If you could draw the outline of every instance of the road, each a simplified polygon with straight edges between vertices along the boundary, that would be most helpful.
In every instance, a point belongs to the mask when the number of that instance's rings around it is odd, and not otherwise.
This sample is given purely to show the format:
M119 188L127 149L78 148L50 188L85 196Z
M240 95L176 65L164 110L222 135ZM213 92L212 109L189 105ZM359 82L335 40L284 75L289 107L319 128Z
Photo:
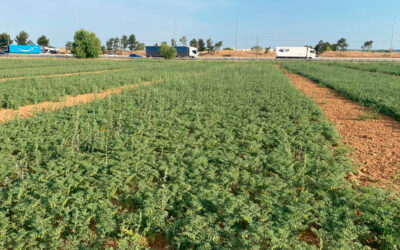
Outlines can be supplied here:
M312 61L335 61L358 62L400 62L400 58L349 58L335 57L337 58L331 57L318 57ZM223 60L230 61L234 60L247 61L254 61L258 60L267 61L274 61L291 60L293 61L298 60L302 59L280 59L264 57L257 57L259 58L251 57L200 57L196 60ZM6 55L0 55L0 58L11 58L9 57L16 58L74 58L70 55L56 54L34 54L36 55L28 54L10 54ZM116 60L121 59L130 59L128 56L110 57L106 55L103 55L99 58ZM194 60L192 59L181 59L184 60Z

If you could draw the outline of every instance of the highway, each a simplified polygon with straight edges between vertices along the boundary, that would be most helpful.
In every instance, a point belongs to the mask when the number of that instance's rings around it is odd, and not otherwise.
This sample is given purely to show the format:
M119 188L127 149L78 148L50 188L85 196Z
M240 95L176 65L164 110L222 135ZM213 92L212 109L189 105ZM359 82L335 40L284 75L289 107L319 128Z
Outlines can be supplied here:
M356 62L400 62L400 58L355 58L333 57L317 57L311 61L335 61ZM305 60L303 59L280 59L264 57L257 57L259 58L253 57L199 57L198 59L182 58L182 60L217 60L236 61L234 60L243 61L278 61L289 60L293 61L300 60ZM8 54L6 55L0 55L0 58L75 58L71 55L57 54ZM130 58L127 56L110 57L106 55L103 55L99 58L106 59L114 60L133 59L141 59L139 58ZM148 59L149 60L154 60L153 59ZM148 58L144 58L142 59L146 59Z

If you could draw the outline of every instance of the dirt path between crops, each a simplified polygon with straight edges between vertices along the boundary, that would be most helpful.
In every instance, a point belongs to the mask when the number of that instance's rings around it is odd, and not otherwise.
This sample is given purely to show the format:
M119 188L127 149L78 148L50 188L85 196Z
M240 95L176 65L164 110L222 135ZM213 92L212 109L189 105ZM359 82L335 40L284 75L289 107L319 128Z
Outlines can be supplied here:
M380 114L378 119L372 119L371 113L369 109L364 107L358 103L344 98L331 89L321 86L314 82L299 75L290 73L285 71L286 75L294 85L308 97L314 99L325 113L329 120L334 123L345 144L354 149L353 156L355 163L361 165L357 174L350 174L349 178L362 185L368 185L372 184L383 187L387 187L387 185L393 185L396 189L400 190L400 123L391 117Z
M107 72L115 72L125 70L128 68L123 68L121 69L115 69L96 71L79 72L67 73L53 74L47 75L29 76L25 76L9 78L1 78L0 81L1 82L12 80L14 80L30 78L36 79L37 78L45 78L49 77L66 76L76 75L91 74L97 74Z
M38 113L47 112L52 112L61 109L65 107L74 106L88 103L98 99L103 99L110 95L115 94L119 94L123 91L133 89L142 86L148 85L153 82L147 81L142 83L127 85L120 87L106 90L96 93L91 93L83 94L75 96L66 96L64 101L56 102L42 102L42 103L24 106L21 107L16 110L12 109L0 109L0 123L4 123L20 118L26 118L31 117Z

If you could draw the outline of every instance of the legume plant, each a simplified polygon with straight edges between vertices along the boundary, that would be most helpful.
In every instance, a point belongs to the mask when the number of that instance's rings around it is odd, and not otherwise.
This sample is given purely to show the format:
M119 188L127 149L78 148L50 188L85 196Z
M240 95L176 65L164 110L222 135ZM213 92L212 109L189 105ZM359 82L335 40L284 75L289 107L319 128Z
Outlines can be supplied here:
M284 75L268 63L253 62L241 63L216 62L198 72L196 68L209 62L171 62L164 67L175 67L175 71L162 76L162 81L85 105L67 108L54 113L41 114L29 119L13 121L0 126L0 248L76 249L117 247L123 249L153 247L158 241L171 248L230 249L300 248L355 249L373 247L391 249L400 247L400 200L387 191L375 188L354 187L344 178L353 168L334 128L323 116L319 108L294 88ZM318 244L312 246L301 238L306 231L312 231ZM151 66L155 62L143 62ZM180 71L181 66L189 69Z
M399 120L400 118L400 78L389 76L379 73L366 72L358 70L350 69L337 66L316 63L298 62L285 62L281 65L290 71L291 71L302 75L322 85L329 87L333 89L342 95L351 99L359 102L364 105L370 106L380 112L390 115Z

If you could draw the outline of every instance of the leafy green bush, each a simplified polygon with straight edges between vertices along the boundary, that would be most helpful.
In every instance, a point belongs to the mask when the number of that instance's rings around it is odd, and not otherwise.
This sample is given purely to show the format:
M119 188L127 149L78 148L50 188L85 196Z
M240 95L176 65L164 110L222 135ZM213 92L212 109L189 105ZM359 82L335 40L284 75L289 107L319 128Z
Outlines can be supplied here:
M160 48L160 55L166 59L172 59L176 57L177 53L176 49L174 47L167 45L169 44L163 43L162 44Z
M74 39L74 43L73 41L72 46L71 53L73 54L78 58L98 58L101 53L101 43L99 39L97 38L95 33L91 32L82 29L80 30L75 32Z

